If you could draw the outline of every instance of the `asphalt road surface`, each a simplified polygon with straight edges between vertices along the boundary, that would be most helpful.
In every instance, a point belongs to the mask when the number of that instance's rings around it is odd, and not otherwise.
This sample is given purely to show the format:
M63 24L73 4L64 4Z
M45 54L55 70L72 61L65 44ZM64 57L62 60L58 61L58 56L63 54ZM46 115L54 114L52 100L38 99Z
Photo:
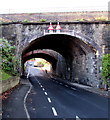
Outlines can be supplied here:
M31 66L29 73L29 79L32 85L31 89L28 94L26 100L26 113L28 118L79 118L79 120L82 118L108 118L108 99L106 98L93 93L87 92L87 91L72 87L69 86L56 80L42 76L43 74L43 72L38 72L40 71L35 68L32 68Z

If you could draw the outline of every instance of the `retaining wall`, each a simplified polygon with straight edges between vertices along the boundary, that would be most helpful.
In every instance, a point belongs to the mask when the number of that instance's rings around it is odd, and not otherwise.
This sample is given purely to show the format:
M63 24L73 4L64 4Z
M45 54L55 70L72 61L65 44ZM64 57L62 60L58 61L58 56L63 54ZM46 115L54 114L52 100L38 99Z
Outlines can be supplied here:
M0 94L16 86L19 82L20 78L18 77L12 77L7 80L0 81L0 87L1 85L0 90Z

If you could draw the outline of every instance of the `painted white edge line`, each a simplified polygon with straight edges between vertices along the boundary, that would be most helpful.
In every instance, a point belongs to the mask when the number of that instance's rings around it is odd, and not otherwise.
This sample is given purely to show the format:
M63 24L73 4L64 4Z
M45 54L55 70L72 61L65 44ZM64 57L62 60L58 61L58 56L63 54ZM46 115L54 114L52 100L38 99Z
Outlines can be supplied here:
M48 98L49 103L51 103L51 100L48 96L47 100Z
M58 116L57 112L53 106L52 109L54 116Z
M30 118L30 116L27 109L26 105L26 101L27 97L30 92L32 88L32 85L30 85L30 87L26 94L24 98L24 109L26 113L26 115L28 119L28 120L32 120Z
M29 67L28 71L27 78L29 77L30 69Z

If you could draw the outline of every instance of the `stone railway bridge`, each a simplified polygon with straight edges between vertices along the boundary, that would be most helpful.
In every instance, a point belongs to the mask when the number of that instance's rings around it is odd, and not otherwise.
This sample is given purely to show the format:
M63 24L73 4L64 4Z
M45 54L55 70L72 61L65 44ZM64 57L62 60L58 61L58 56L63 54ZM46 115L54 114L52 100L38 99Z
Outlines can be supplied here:
M95 87L99 85L101 81L101 68L102 70L101 61L102 55L110 52L110 32L109 30L110 26L110 22L105 21L101 22L60 22L60 26L62 27L61 32L56 32L55 29L53 33L49 33L48 31L49 23L19 23L21 22L15 23L4 23L1 25L2 33L2 37L11 41L16 45L16 55L21 61L21 69L23 75L24 69L24 63L28 60L35 57L42 58L43 58L51 63L52 67L52 72L60 77L71 81L73 82L77 82ZM55 28L57 24L55 21L54 23L52 23L53 27Z

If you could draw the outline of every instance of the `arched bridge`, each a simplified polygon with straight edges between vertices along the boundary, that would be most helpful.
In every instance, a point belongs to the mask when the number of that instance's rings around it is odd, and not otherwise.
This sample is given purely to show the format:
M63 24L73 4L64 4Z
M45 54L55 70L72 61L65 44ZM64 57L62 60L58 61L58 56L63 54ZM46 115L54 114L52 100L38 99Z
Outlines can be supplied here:
M109 33L109 22L61 22L60 25L62 29L58 32L54 31L50 33L48 32L49 23L22 23L4 24L2 25L3 33L3 37L9 40L13 40L13 43L16 44L17 48L17 55L21 58L22 62L23 65L26 60L27 60L34 57L40 57L45 59L51 63L53 67L54 73L58 74L59 76L71 81L85 84L93 86L95 86L99 85L100 81L101 65L101 56L104 54L109 52L109 38L110 40ZM55 28L57 23L53 23L53 27Z

